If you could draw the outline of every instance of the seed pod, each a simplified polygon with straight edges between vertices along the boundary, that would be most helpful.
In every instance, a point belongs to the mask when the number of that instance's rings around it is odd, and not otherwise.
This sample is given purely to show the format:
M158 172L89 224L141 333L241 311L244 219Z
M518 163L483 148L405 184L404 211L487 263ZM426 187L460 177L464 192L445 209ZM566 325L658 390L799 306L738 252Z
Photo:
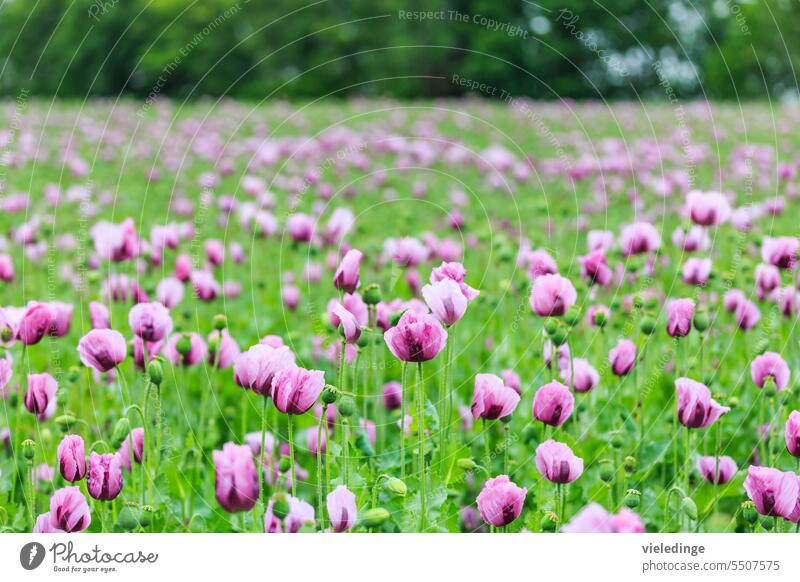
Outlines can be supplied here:
M338 396L338 390L334 385L326 384L322 392L321 398L323 403L326 405L334 404L337 400Z
M556 527L559 522L559 518L553 511L547 511L543 516L540 522L540 525L543 532L551 533L555 531Z
M569 308L564 316L565 323L571 327L575 326L580 322L581 316L580 310L574 307Z
M127 531L131 531L137 528L140 524L139 520L140 512L138 505L134 502L127 501L124 504L118 516L117 523L119 527Z
M646 316L641 319L640 324L640 329L643 334L648 335L652 335L655 331L657 326L655 319L649 316Z
M139 520L143 528L150 525L154 516L155 511L152 505L142 505L139 516Z
M218 331L220 331L227 328L227 320L226 316L221 314L216 314L213 319L213 328Z
M758 518L758 514L754 504L751 500L742 502L741 506L741 513L744 519L747 523L751 525L755 524Z
M693 320L693 324L695 328L698 332L702 333L706 331L710 325L709 317L705 312L699 312L695 314Z
M626 473L631 474L635 472L637 467L637 462L635 457L629 455L625 457L624 462L624 469Z
M568 336L568 332L566 328L558 327L551 337L552 341L556 346L560 346L567 342Z
M625 505L629 508L634 509L640 505L641 497L641 492L635 489L628 489L625 496L624 501Z
M614 468L610 460L603 460L600 464L600 479L606 483L611 483L614 479Z
M381 301L382 297L381 289L379 285L375 283L372 283L365 288L362 297L364 302L368 305L376 305Z
M546 332L549 336L552 336L558 328L558 323L556 319L552 318L546 318L544 324L544 328Z
M279 493L272 496L273 503L272 508L273 515L279 519L279 520L283 520L288 514L290 510L288 500L285 493Z
M25 439L21 444L23 451L23 455L26 460L32 461L35 455L36 449L36 443L31 439Z
M390 518L390 513L384 508L379 507L377 508L368 509L365 511L361 511L360 518L361 523L364 527L371 528L379 527Z
M405 483L400 479L395 477L391 477L384 481L384 488L391 493L396 496L401 498L406 496L407 492L407 487Z
M279 459L278 470L282 473L288 472L291 467L291 461L289 457L285 455L281 455L280 460Z
M187 335L183 334L176 342L176 348L179 354L186 356L191 350L191 338Z
M344 417L348 417L352 416L355 412L356 405L354 399L350 396L343 396L340 401L337 408L340 414Z

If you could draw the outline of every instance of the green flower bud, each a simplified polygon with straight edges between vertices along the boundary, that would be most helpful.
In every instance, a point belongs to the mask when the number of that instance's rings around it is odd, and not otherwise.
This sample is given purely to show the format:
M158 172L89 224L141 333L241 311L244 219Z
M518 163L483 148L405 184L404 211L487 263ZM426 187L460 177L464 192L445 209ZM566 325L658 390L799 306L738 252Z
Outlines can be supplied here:
M751 525L755 524L758 518L758 514L755 505L752 501L748 500L741 503L741 512L742 516L747 523Z
M155 358L147 364L147 373L151 383L158 386L162 383L163 379L163 370L162 365L159 358Z
M134 502L126 501L123 506L118 516L117 523L122 530L131 531L138 527L140 522L139 521L140 511L137 504Z
M695 502L689 497L687 496L682 499L681 503L681 507L687 517L692 520L696 520L698 516L698 510Z
M406 496L407 492L407 487L405 483L400 479L395 477L391 477L384 481L384 488L389 492L396 496L402 498Z
M281 455L279 462L278 467L279 472L284 473L290 470L291 466L291 461L289 457L285 455Z
M611 438L611 443L612 447L616 449L620 449L625 443L625 439L622 433L618 431L613 431Z
M705 332L709 328L710 324L710 320L708 314L704 312L699 312L695 314L693 320L693 324L696 330L701 333Z
M114 448L119 448L130 433L131 429L130 421L126 416L118 420L115 425L112 434L111 443Z
M574 307L569 308L564 316L565 323L571 327L575 326L580 322L581 316L580 310Z
M359 517L361 523L364 527L371 528L379 527L390 518L390 514L386 509L378 507L378 508L367 509L366 511L362 511Z
M624 469L626 473L631 474L635 472L637 468L637 462L635 457L629 455L625 457L624 462Z
M363 292L362 297L364 301L367 305L376 305L381 301L382 297L381 289L379 285L375 283L372 283L365 288Z
M559 518L553 511L548 511L542 516L540 523L541 528L543 532L551 533L554 532L559 522Z
M551 337L559 327L557 320L553 318L547 318L544 322L544 328L546 332Z
M227 320L226 316L221 314L216 314L213 319L213 329L220 331L227 328Z
M357 344L359 348L366 348L368 344L369 338L368 334L364 333L362 333L359 337Z
M24 456L27 461L32 461L35 456L36 448L36 443L31 439L25 439L21 444Z
M657 326L654 317L646 316L641 319L640 324L640 329L643 334L648 335L652 335L655 331Z
M327 405L333 404L337 401L338 395L338 390L334 385L326 384L322 392L321 397L323 403Z
M598 327L603 328L607 325L608 321L608 317L606 313L601 310L597 310L594 314L594 324Z
M77 421L76 417L69 414L65 414L54 418L54 421L61 431L65 433L69 431L72 425L74 425Z
M290 510L289 504L285 493L276 493L272 498L273 503L272 508L273 515L279 519L279 520L283 520L288 514Z
M600 479L606 483L611 483L614 479L614 468L610 460L603 460L600 464Z
M352 416L355 412L356 407L355 400L350 396L343 396L339 402L337 408L338 412L344 417L348 417Z
M641 500L641 492L635 489L628 489L624 499L624 503L628 508L633 509L637 508L640 504Z
M187 355L191 350L191 340L189 336L185 334L182 334L176 343L176 351L183 356Z
M635 309L640 310L644 307L644 300L642 296L638 294L633 297L633 298L632 302Z
M459 468L469 471L473 470L478 467L478 466L473 459L468 457L467 457L457 459L456 463Z
M568 337L568 333L567 329L559 327L552 335L551 338L553 342L556 346L560 346L567 342Z

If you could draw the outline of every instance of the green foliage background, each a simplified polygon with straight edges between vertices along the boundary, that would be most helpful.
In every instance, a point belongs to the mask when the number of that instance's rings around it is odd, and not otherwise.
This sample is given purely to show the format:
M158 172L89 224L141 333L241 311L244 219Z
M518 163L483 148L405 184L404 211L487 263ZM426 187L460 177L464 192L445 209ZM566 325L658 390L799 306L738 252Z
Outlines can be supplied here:
M800 0L537 0L447 0L435 2L414 0L6 0L0 3L0 94L14 95L24 88L35 94L79 98L89 95L114 96L124 93L146 98L158 86L157 93L182 98L206 95L256 99L270 97L311 98L332 94L386 95L410 99L460 95L468 90L451 82L453 74L478 80L514 94L543 98L640 98L664 93L652 63L661 61L668 82L677 95L736 99L769 96L779 97L798 91L795 67L800 57ZM443 18L421 22L401 17L400 12L443 11ZM516 35L481 25L476 16L521 28ZM609 59L623 65L609 71ZM466 21L453 17L450 10L466 16Z

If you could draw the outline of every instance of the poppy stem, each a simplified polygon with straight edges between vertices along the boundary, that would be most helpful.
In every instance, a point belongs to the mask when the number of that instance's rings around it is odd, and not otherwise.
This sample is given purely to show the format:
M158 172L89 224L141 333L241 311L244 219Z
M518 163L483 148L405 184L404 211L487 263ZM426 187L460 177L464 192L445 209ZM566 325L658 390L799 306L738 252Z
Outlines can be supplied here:
M426 481L425 458L425 427L424 418L425 396L425 390L423 378L423 364L419 361L417 369L417 412L418 446L420 477L420 496L421 502L420 531L424 532L426 528Z
M294 450L293 420L293 415L289 414L287 420L289 445L290 451L290 464L291 486L292 496L296 497L296 478Z
M261 496L266 508L265 485L263 477L264 467L266 431L267 425L267 405L268 403L266 395L262 395L263 402L262 403L261 426L261 441L259 465L257 469L259 477Z
M318 512L321 528L324 532L323 494L322 483L323 479L322 466L322 441L321 439L323 422L327 423L327 403L323 403L322 408L322 413L319 420L317 430L317 443L316 452L317 474L317 484ZM326 434L326 446L327 444L327 432ZM326 491L327 489L327 481L326 483Z
M407 366L406 362L403 362L401 372L401 434L400 436L401 442L400 461L401 479L405 481L406 461L405 463L406 453L406 412L407 406L405 389L406 381L406 370Z

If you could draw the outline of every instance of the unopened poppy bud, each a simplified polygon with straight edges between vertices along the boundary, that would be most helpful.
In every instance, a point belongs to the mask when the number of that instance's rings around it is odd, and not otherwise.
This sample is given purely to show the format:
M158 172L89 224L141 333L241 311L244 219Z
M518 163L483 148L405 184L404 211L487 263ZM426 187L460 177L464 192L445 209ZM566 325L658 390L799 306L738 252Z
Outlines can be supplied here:
M640 329L643 334L647 335L651 335L655 332L656 328L656 323L655 319L649 316L646 316L641 319L640 324Z
M344 417L348 417L352 416L355 412L356 407L355 402L353 398L349 396L343 396L339 402L337 408L339 413Z
M282 473L288 472L291 466L291 461L289 457L285 455L280 457L278 466L278 470Z
M390 518L390 514L386 509L378 507L365 510L360 513L360 519L361 523L364 527L371 528L379 527Z
M23 455L27 461L31 461L35 455L36 443L30 439L25 439L21 444L23 451Z
M139 516L139 520L143 528L150 525L154 516L155 511L152 505L142 505Z
M289 514L290 508L287 497L284 493L278 493L271 498L273 503L272 508L273 515L282 521Z
M462 469L469 471L474 470L478 466L472 458L465 457L463 458L459 458L456 462L457 466Z
M615 431L611 437L611 444L613 448L619 449L624 445L625 441L624 436L619 431Z
M163 380L163 369L160 360L157 358L149 362L147 366L147 373L151 383L157 386L160 385Z
M358 341L357 342L358 347L363 348L367 347L369 341L369 337L368 334L362 333L359 337Z
M693 324L696 330L701 333L707 330L710 324L709 316L703 312L699 312L695 314L693 320Z
M556 346L560 346L567 342L568 336L568 331L564 328L558 327L551 337L552 341Z
M326 384L322 392L321 396L322 402L328 405L333 404L337 401L338 395L338 390L334 385Z
M137 504L133 502L125 502L118 516L117 523L119 527L127 531L131 531L137 528L139 524L139 519L140 511Z
M575 326L580 322L581 316L580 310L574 307L568 309L564 316L565 323L571 327Z
M553 318L547 318L544 322L544 328L546 332L549 336L552 336L558 328L558 322Z
M626 473L631 474L635 472L637 467L637 462L635 457L631 456L626 456L624 460L624 469Z
M368 305L376 305L381 301L382 295L380 286L376 283L372 283L364 289L362 297L364 302Z
M68 371L68 378L67 378L69 382L73 383L77 382L80 378L80 368L76 366L71 366Z
M190 353L192 347L191 343L191 339L189 335L183 334L178 339L176 343L176 349L183 357Z
M600 477L603 482L609 483L614 480L614 468L612 464L609 460L604 460L606 461L601 461L600 468Z
M770 516L762 516L760 520L760 524L763 529L767 531L771 531L774 528L775 522L774 518Z
M692 520L696 520L698 516L698 510L696 504L691 497L686 496L682 499L681 503L681 507L687 517Z
M641 492L635 489L628 489L625 496L624 501L625 504L628 508L633 509L637 508L640 504L641 498Z
M558 515L551 511L547 511L543 516L540 522L540 525L543 532L551 533L554 532L559 521Z
M59 428L63 432L67 432L70 430L71 426L75 424L77 420L74 416L68 414L64 414L54 418L54 421Z
M115 425L112 434L112 446L115 448L119 448L130 433L131 429L130 421L126 416L118 420Z
M407 493L407 487L405 483L401 479L394 477L389 477L384 483L384 488L388 491L394 495L398 497L405 497Z
M741 512L742 516L747 523L751 525L755 524L758 518L758 514L755 505L752 501L748 500L741 503Z
M216 314L213 319L213 328L218 331L220 331L227 328L227 320L226 316L221 314Z

